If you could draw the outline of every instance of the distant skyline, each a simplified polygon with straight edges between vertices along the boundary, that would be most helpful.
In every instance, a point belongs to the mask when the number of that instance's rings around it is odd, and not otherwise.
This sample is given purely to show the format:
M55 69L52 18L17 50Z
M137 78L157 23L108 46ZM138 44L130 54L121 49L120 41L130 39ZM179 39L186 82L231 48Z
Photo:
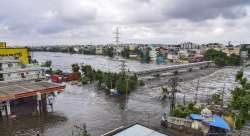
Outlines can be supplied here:
M164 44L169 43L180 43L188 41L198 43L219 42L225 44L232 40L232 44L250 43L250 0L159 0L2 0L0 11L0 41L5 41L10 45L42 45L65 44L101 44L114 43L114 29L118 26L121 33L120 43L160 43Z

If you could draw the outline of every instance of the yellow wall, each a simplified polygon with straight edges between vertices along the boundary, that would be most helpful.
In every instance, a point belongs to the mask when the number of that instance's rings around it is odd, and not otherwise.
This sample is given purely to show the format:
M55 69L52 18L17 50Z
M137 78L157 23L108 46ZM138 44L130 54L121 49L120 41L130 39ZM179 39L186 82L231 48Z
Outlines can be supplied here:
M227 48L223 49L223 52L227 54L229 57L231 54L240 55L240 48L234 47L232 48Z
M26 64L30 63L29 62L29 53L28 48L1 48L0 51L0 56L18 56L21 62L21 63Z
M0 42L0 48L6 48L6 42Z

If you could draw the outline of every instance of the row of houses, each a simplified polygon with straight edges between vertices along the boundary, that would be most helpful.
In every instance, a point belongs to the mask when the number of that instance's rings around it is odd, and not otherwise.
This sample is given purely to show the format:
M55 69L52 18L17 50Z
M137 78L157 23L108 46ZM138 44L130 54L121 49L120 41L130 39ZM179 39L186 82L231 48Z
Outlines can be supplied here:
M248 58L248 50L241 51L242 45L234 46L230 45L224 45L219 43L197 44L190 42L186 42L179 44L123 44L118 46L113 44L99 45L87 45L65 46L60 46L38 47L32 47L32 50L39 51L55 51L59 52L78 53L82 54L103 55L107 55L107 50L111 48L113 49L112 51L115 55L119 55L128 58L137 59L142 61L146 61L152 63L162 64L170 62L178 63L182 63L197 62L202 61L204 53L209 49L213 49L221 51L225 53L229 56L229 55L234 54L242 56L242 58ZM125 56L124 53L128 53Z

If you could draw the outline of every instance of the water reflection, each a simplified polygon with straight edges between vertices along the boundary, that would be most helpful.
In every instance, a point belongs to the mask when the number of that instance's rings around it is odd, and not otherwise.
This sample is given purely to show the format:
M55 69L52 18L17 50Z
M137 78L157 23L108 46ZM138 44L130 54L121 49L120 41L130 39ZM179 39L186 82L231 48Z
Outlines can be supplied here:
M40 116L32 116L28 115L17 117L18 118L2 121L0 123L0 135L3 136L30 136L38 134L42 134L48 129L53 126L59 125L59 124L64 122L67 121L67 118L63 116L53 113L48 113Z

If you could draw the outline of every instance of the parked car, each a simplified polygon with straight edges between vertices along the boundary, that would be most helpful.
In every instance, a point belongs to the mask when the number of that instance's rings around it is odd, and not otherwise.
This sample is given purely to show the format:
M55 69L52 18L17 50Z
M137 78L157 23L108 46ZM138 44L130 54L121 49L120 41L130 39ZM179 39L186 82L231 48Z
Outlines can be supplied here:
M51 80L52 82L61 83L62 81L62 76L55 74L51 76Z

